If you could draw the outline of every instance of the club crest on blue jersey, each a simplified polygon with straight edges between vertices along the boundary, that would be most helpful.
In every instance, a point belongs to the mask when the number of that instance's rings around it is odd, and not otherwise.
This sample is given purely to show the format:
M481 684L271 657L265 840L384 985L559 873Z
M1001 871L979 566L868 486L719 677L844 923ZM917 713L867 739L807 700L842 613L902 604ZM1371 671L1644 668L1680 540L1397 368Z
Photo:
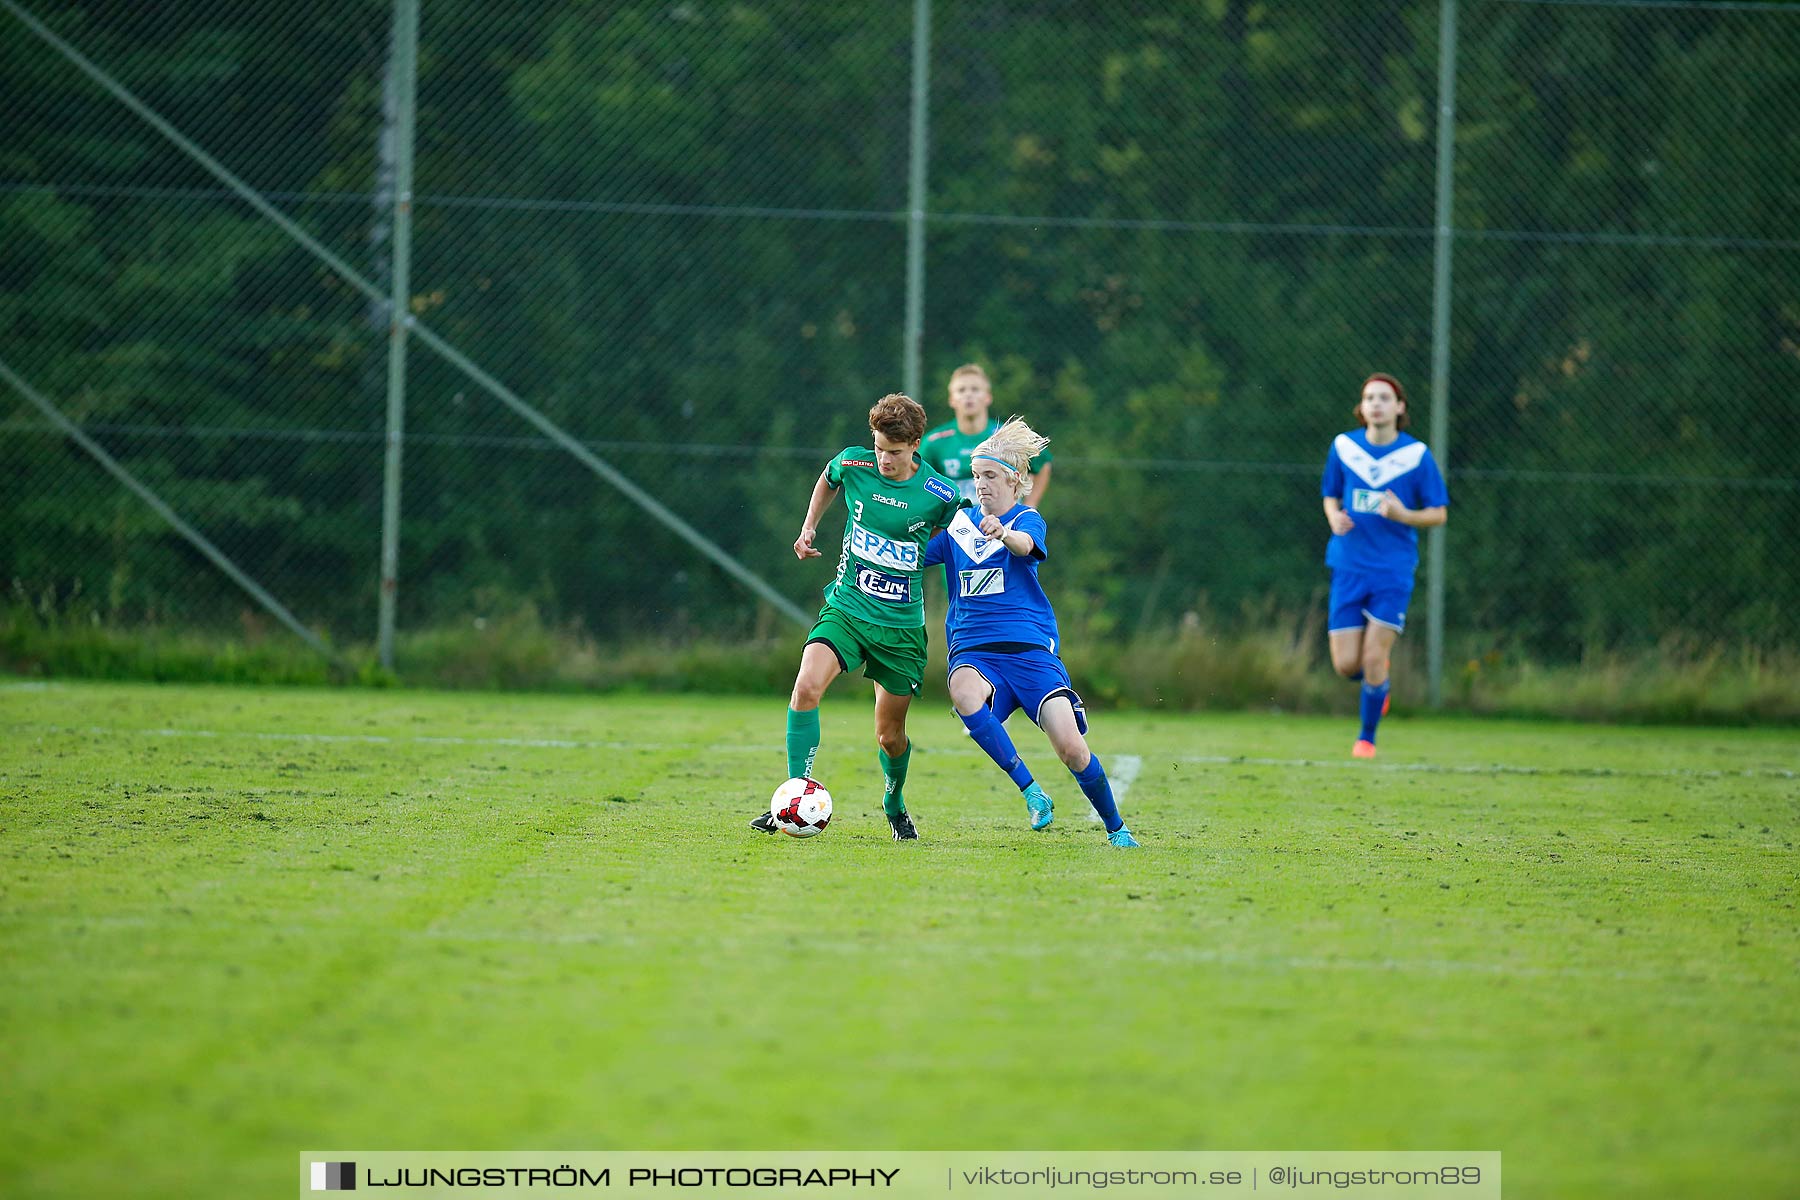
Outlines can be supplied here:
M1375 488L1385 488L1396 479L1418 467L1428 451L1424 442L1414 441L1378 458L1360 445L1347 434L1340 434L1334 440L1333 447L1344 466Z

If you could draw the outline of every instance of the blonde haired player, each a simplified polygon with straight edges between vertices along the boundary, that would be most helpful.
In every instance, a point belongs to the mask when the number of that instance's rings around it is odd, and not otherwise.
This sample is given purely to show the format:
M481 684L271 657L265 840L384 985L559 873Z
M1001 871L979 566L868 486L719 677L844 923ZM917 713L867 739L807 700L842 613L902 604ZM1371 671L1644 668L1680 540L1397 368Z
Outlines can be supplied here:
M949 691L955 708L972 738L1022 790L1033 830L1050 826L1055 806L1019 756L1002 722L1020 708L1040 727L1105 824L1109 843L1122 848L1138 845L1121 818L1102 764L1086 745L1086 711L1058 654L1060 643L1055 614L1037 579L1039 564L1047 558L1047 525L1041 513L1022 502L1033 489L1029 465L1049 442L1017 417L1008 420L972 450L971 470L979 511L963 510L927 544L924 564L943 563L948 594Z

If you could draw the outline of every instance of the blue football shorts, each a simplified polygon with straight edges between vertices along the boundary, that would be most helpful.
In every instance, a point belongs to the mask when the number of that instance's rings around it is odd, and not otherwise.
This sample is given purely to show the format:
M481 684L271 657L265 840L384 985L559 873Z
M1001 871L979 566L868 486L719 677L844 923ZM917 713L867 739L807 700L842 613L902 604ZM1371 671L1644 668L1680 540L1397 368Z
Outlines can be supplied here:
M952 651L947 670L952 674L960 667L967 666L977 671L993 690L990 706L996 718L1003 722L1013 711L1022 709L1033 722L1041 725L1040 714L1045 702L1058 695L1068 696L1080 731L1084 736L1088 728L1084 703L1074 689L1066 668L1058 656L1046 650L1034 649L1015 652L985 652L977 648L967 651Z
M1328 632L1332 633L1363 629L1366 623L1375 623L1401 633L1404 629L1406 612L1414 585L1411 574L1402 576L1386 573L1368 573L1338 567L1332 571L1329 602Z

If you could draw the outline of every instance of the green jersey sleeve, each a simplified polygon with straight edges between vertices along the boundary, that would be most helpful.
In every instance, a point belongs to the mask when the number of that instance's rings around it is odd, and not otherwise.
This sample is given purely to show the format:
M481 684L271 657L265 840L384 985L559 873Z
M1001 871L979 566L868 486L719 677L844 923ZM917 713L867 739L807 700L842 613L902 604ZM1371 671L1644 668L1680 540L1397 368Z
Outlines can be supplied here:
M841 451L831 459L826 468L825 474L828 485L834 489L841 489L843 485L843 472L847 460L862 459L873 459L872 451L861 448L851 447Z

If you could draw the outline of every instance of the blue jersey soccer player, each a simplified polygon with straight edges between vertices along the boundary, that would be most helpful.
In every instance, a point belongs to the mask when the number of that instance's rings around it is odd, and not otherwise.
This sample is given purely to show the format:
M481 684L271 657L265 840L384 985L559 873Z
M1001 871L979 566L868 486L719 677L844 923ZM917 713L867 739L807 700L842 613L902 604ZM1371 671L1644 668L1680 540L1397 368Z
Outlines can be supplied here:
M1326 458L1321 487L1324 513L1332 532L1325 560L1331 571L1328 634L1334 670L1350 679L1361 681L1361 730L1352 752L1356 758L1374 758L1377 723L1388 707L1390 650L1404 626L1418 560L1417 529L1445 523L1449 500L1444 480L1426 444L1404 432L1408 420L1405 393L1398 379L1378 372L1367 379L1353 413L1363 428L1337 435Z
M1053 819L1053 803L1020 758L1002 722L1021 708L1044 732L1105 825L1109 842L1122 848L1138 845L1120 816L1104 768L1086 745L1086 711L1058 654L1059 634L1054 612L1039 583L1038 566L1046 557L1046 523L1040 512L1021 502L1031 489L1030 463L1048 441L1013 417L976 447L969 462L979 508L978 520L966 509L928 543L923 564L943 563L949 599L946 633L949 649L949 689L954 706L972 738L1023 791L1033 830L1045 829Z

